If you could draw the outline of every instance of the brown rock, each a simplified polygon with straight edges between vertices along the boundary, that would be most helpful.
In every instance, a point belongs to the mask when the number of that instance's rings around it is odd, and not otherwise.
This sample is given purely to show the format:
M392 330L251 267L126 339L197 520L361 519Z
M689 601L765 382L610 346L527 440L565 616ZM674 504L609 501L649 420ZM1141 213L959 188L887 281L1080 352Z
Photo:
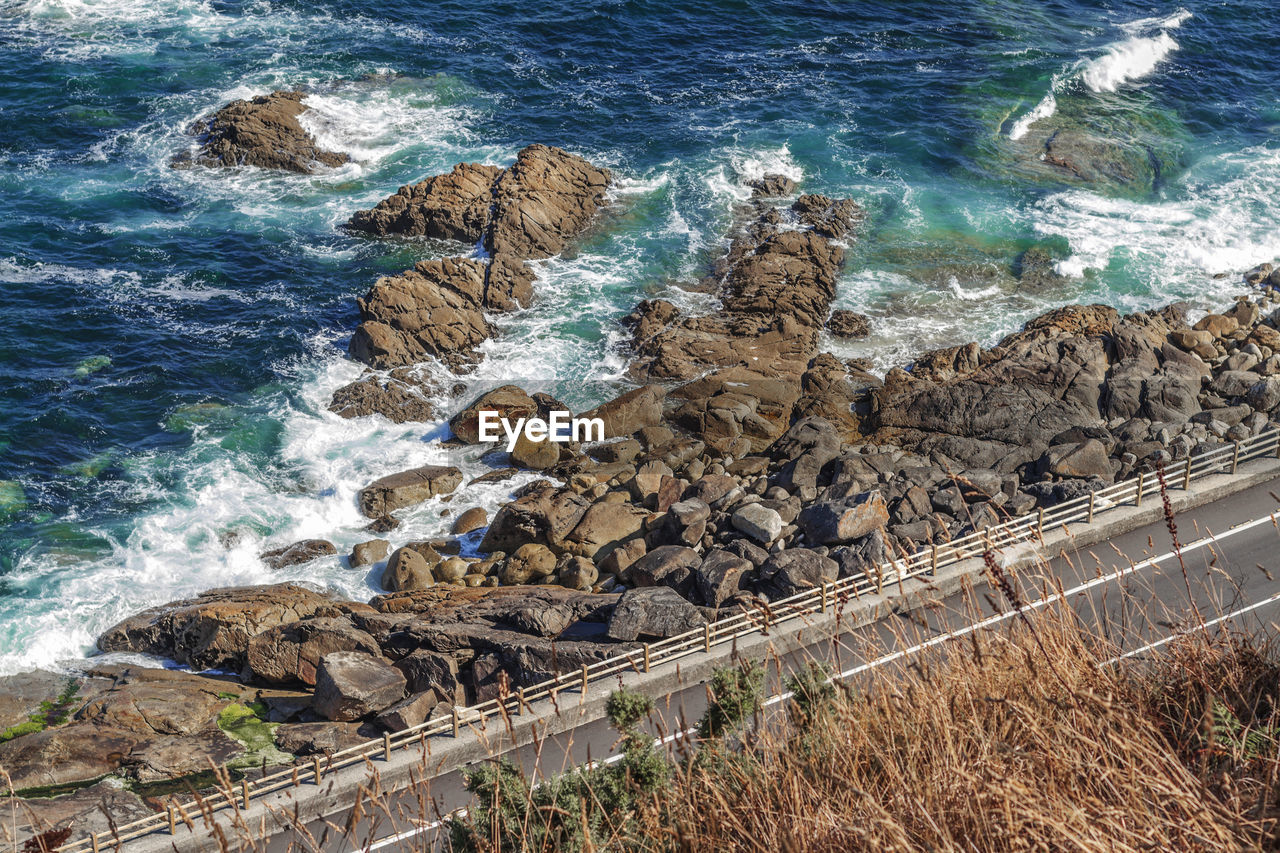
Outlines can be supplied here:
M453 492L462 482L461 470L451 466L429 465L383 477L361 491L359 497L361 511L367 517L376 519L386 516L398 509L418 504L433 497Z
M539 411L538 403L522 389L514 385L504 385L487 392L465 408L450 420L450 427L456 437L468 444L479 443L479 423L481 412L493 412L497 418L506 418L514 425L517 420L538 415ZM501 440L505 441L504 433Z
M839 309L831 312L827 322L827 328L835 337L848 339L865 338L870 334L870 325L869 320L865 315L846 309Z
M359 568L372 565L383 560L387 559L391 543L384 539L375 539L354 545L349 564L354 568Z
M532 470L544 470L557 464L560 460L560 443L546 439L539 441L530 440L522 431L510 455L511 461L520 467Z
M409 374L406 368L398 368L385 377L370 373L354 382L340 388L334 394L328 410L345 418L363 417L379 414L395 423L416 422L430 422L436 420L436 412L427 395L434 390Z
M355 212L346 227L378 235L424 236L429 238L453 240L473 245L481 240L488 218L494 182L502 172L498 167L464 163L456 165L450 173L429 178L415 185L402 187L397 193L382 201L371 210Z
M392 591L406 591L429 588L437 582L433 572L433 567L439 563L439 556L433 561L426 558L420 551L410 547L404 547L397 550L392 554L382 575L380 582L383 588Z
M318 149L313 137L302 128L297 118L306 108L302 102L304 93L296 91L279 91L245 100L236 100L191 125L186 132L199 138L200 146L196 153L184 152L176 156L171 164L176 168L197 165L216 167L252 166L306 174L315 172L320 167L334 167L350 161L349 155Z
M369 738L359 733L360 724L352 722L310 722L280 725L275 731L276 745L281 749L299 756L334 753L366 742Z
M356 627L349 618L321 618L317 617L268 629L250 640L247 652L247 669L251 676L258 681L276 684L301 683L312 687L316 681L316 671L320 661L327 653L339 651L358 651L376 655L381 651L375 639Z
M297 621L335 605L333 598L293 584L272 585L210 590L195 598L170 603L132 616L103 633L96 644L103 651L134 651L170 658L198 669L223 669L237 671L241 668L250 638L274 626Z
M260 555L260 559L270 568L277 570L309 562L320 557L336 555L337 551L335 546L327 540L312 539L298 542L285 547L266 551Z
M493 187L493 202L489 232L486 238L486 247L491 254L533 259L549 257L557 254L588 224L602 204L612 175L606 170L596 168L582 158L554 147L531 145L520 151L514 164L499 176Z
M353 721L372 713L376 713L399 701L404 695L406 680L403 674L383 658L367 653L352 651L331 652L321 658L316 675L314 706L319 715L331 721Z
M487 511L481 507L474 507L465 511L456 518L451 529L451 534L460 536L484 527L487 523Z

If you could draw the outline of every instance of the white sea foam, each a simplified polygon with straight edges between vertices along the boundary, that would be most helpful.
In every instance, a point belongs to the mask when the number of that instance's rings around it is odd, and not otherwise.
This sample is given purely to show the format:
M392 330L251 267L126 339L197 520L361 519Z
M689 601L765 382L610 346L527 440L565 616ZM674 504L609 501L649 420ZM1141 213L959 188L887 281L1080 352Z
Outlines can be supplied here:
M1086 63L1080 73L1081 80L1090 90L1096 93L1116 91L1123 84L1148 76L1173 51L1178 49L1179 45L1166 31L1152 37L1134 37L1122 43L1111 46L1104 55Z
M1106 46L1104 54L1090 59L1081 59L1062 72L1054 75L1049 90L1033 109L1015 121L1009 131L1010 140L1022 139L1034 123L1051 116L1057 111L1057 96L1077 80L1092 93L1115 92L1122 86L1150 75L1180 45L1167 33L1192 17L1192 13L1182 9L1173 15L1159 18L1146 18L1118 25L1130 38Z
M1064 274L1084 275L1088 270L1105 270L1115 261L1124 261L1133 274L1132 289L1100 295L1124 307L1145 307L1172 299L1191 299L1210 304L1221 299L1224 284L1211 276L1221 273L1231 274L1229 288L1235 286L1237 274L1257 263L1280 258L1280 232L1274 225L1280 215L1280 200L1273 191L1280 179L1280 151L1256 146L1240 152L1206 159L1194 166L1183 180L1184 188L1173 200L1141 201L1109 198L1081 189L1051 195L1029 211L1031 223L1041 234L1066 238L1072 254L1057 267Z

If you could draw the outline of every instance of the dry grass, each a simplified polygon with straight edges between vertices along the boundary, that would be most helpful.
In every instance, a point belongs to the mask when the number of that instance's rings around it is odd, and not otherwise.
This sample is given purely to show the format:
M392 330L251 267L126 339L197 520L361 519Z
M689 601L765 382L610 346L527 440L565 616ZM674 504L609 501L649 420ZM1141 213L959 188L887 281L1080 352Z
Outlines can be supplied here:
M644 824L667 834L662 848L688 850L1112 851L1274 849L1273 821L1260 819L1273 803L1277 743L1271 718L1278 671L1266 650L1239 638L1208 639L1201 633L1179 642L1166 662L1153 667L1133 660L1109 666L1110 649L1079 631L1070 615L1051 614L999 633L979 635L895 672L881 672L869 694L837 697L805 726L771 734L732 761L688 765L644 818ZM1243 729L1225 732L1213 725L1213 707L1228 703ZM1266 733L1244 755L1242 730Z

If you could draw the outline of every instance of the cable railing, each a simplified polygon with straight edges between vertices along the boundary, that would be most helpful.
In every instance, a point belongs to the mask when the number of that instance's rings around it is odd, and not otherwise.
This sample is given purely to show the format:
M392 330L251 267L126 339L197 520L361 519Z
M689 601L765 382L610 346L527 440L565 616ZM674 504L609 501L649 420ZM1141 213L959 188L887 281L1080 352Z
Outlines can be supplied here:
M342 768L379 759L390 761L395 751L417 745L425 750L427 738L460 736L464 729L527 714L534 703L550 699L554 706L562 693L576 690L583 701L592 683L628 672L647 673L652 669L747 637L767 634L772 628L795 618L824 614L865 595L881 595L911 578L936 574L939 569L982 555L993 549L1044 539L1045 532L1080 523L1091 523L1099 513L1123 506L1142 506L1145 499L1162 491L1157 473L1145 471L1130 479L1008 521L887 561L864 573L829 582L751 610L743 610L668 639L634 646L622 653L529 687L500 688L500 697L458 709L415 726L335 752L251 780L247 777L187 804L170 801L163 811L59 847L61 853L94 853L157 832L176 834L179 825L187 825L213 811L234 807L246 809L254 798L306 784L319 784ZM1163 470L1166 487L1188 489L1193 481L1213 474L1235 474L1241 464L1264 457L1280 457L1280 430L1273 429L1250 438L1221 446ZM231 779L225 768L221 778Z

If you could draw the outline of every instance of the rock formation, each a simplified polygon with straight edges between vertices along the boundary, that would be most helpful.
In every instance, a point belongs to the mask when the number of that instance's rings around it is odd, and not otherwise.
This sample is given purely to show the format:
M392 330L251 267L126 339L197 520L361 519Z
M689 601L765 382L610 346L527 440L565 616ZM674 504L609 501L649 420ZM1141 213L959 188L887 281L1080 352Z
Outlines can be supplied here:
M335 167L350 161L349 155L319 149L315 140L299 123L298 116L305 111L304 93L297 91L278 91L246 100L236 100L191 125L186 132L198 138L199 146L195 152L184 151L174 157L172 164L176 169L195 165L217 167L249 166L308 174L322 167Z

